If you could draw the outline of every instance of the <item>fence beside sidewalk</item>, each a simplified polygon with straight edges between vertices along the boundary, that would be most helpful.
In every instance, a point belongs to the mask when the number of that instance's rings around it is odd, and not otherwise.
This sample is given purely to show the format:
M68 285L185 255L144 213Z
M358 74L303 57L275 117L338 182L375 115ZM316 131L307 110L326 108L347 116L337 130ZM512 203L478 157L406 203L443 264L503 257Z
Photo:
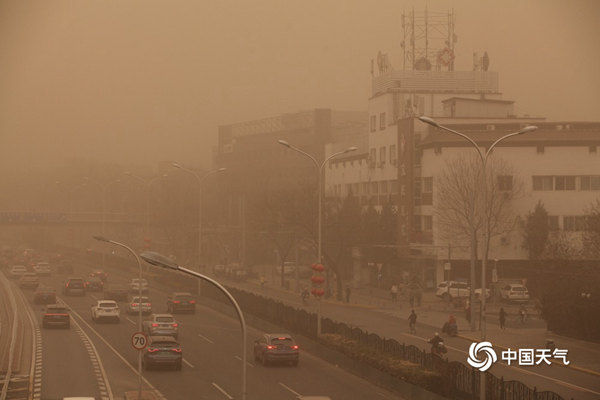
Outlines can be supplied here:
M383 338L378 335L344 323L334 321L328 318L322 318L322 332L336 334L396 358L419 365L423 368L438 373L444 381L439 393L454 399L479 399L480 377L481 372L460 362L447 360L433 355L429 352L413 345L407 345L392 339ZM231 287L226 287L236 299L244 312L258 317L296 333L317 341L317 319L316 314L287 305L281 302L250 292ZM486 378L486 400L567 400L553 392L548 391L538 392L536 387L531 388L519 381L506 381L501 377L499 378L489 372L485 372ZM200 291L201 295L225 303L229 302L224 295L211 285L207 285L202 282Z

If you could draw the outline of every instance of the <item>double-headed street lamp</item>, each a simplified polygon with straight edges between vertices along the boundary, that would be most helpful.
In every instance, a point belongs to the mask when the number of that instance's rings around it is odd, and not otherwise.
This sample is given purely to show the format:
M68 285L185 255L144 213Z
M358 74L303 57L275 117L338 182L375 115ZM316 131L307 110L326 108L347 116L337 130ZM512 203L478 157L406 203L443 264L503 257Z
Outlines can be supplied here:
M247 333L245 320L242 312L237 302L230 292L218 282L202 274L180 266L171 259L155 252L144 252L139 256L147 262L152 265L174 270L182 272L208 282L225 294L236 310L240 323L242 331L242 396L242 400L246 400L246 392L247 348L246 339Z
M182 166L178 163L174 162L172 166L188 173L192 175L196 178L198 185L199 196L198 197L198 250L197 254L198 270L201 264L202 242L202 185L205 179L209 176L213 174L226 171L226 168L220 168L211 170L202 175L200 175L194 171L190 169L186 168Z
M318 178L318 242L317 246L318 250L318 263L322 263L322 191L323 169L327 162L336 156L357 150L356 146L350 147L342 151L334 153L328 157L320 164L315 157L296 147L284 140L278 140L278 143L305 156L312 160L317 170ZM321 336L321 306L320 297L319 297L317 313L317 334Z
M138 332L142 332L142 269L141 262L140 258L135 251L125 244L108 239L103 236L93 236L93 238L99 241L108 243L119 246L126 249L128 251L134 256L138 264L139 273L138 276L139 280L138 289ZM141 399L142 385L142 351L138 349L138 394L137 399Z
M146 194L145 227L145 233L146 237L150 237L150 201L151 197L150 195L150 191L152 184L162 178L166 178L169 176L166 174L160 175L156 177L148 179L145 179L130 172L131 171L125 171L124 174L137 180L141 182L145 187L148 193Z
M494 147L504 140L514 136L525 134L537 130L537 126L528 125L519 131L507 134L495 140L487 149L484 153L478 144L467 135L439 124L431 118L422 115L419 120L434 127L459 136L467 140L477 151L481 164L481 181L483 196L482 216L484 220L484 248L482 262L481 305L480 315L481 327L481 338L482 342L486 340L486 277L487 259L489 247L489 219L490 219L487 202L488 193L487 184L487 161ZM481 374L480 397L485 399L485 374ZM471 293L473 293L474 282L471 283ZM473 310L473 296L471 296L471 306Z

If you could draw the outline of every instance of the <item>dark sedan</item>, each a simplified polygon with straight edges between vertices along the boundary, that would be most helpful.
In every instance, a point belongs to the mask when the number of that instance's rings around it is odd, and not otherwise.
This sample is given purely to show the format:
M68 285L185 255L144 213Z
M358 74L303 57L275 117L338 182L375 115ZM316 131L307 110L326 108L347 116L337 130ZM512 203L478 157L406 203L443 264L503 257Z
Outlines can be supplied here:
M39 287L34 293L33 300L35 304L56 304L56 293L54 289L46 287Z
M104 286L104 299L108 300L123 301L127 301L129 292L127 287L122 285L111 285L109 286Z
M273 362L286 362L290 363L294 366L297 366L299 362L299 347L294 340L289 334L264 334L262 337L254 342L254 357L256 361L260 361L265 366Z
M167 302L167 312L173 314L179 312L186 312L195 313L195 307L196 303L191 294L186 292L174 292L168 297Z
M173 337L169 336L150 336L148 342L147 348L143 355L143 368L148 369L154 366L172 366L177 370L181 370L183 357L181 347Z
M44 311L42 318L42 328L59 327L70 328L70 316L66 307L57 304L53 304L47 306Z
M104 286L104 285L103 281L99 278L95 277L90 277L86 280L85 285L85 287L87 291L102 291Z

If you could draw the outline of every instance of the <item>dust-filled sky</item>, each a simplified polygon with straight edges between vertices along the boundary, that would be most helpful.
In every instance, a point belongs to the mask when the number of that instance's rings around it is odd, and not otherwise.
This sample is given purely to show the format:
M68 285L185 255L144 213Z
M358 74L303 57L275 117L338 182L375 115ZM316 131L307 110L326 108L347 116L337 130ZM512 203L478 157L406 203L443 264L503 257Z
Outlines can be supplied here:
M552 120L600 120L600 1L589 0L417 1L388 0L384 1L313 0L195 1L152 0L130 1L42 1L0 0L0 162L5 170L20 165L39 166L52 165L68 157L89 157L109 162L145 164L154 169L158 160L177 160L194 166L209 165L218 125L318 107L366 111L370 86L370 60L380 50L389 53L393 64L400 68L401 12L411 8L444 11L454 8L458 36L456 70L471 69L473 50L488 50L491 70L500 72L500 86L505 98L516 100L518 112L545 116Z

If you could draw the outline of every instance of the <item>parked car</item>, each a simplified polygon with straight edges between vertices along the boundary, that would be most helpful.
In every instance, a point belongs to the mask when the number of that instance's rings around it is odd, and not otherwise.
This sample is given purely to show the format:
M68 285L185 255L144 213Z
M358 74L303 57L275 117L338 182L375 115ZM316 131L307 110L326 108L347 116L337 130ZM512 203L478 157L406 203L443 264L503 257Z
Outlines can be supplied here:
M104 284L101 279L100 279L96 277L88 277L85 282L85 289L88 291L102 291L104 286Z
M63 283L62 293L65 295L76 295L85 296L85 282L83 278L69 278Z
M500 290L501 296L503 300L510 301L527 301L531 298L527 289L524 285L515 283L510 283L503 286Z
M108 273L102 270L95 270L91 272L89 276L91 277L95 277L101 279L104 283L107 281L108 277Z
M102 320L112 320L118 323L120 320L120 312L118 304L113 300L99 300L96 304L91 306L91 317L94 322L99 322Z
M105 285L103 289L104 297L106 299L114 300L119 301L127 301L128 297L128 292L129 294L128 288L122 285Z
M143 314L151 314L152 310L152 306L149 298L145 296L141 296L141 301L139 296L133 296L128 306L128 314L135 314L139 313L139 309L141 306Z
M33 300L35 304L56 304L56 293L54 289L47 287L38 287L34 293Z
M30 272L26 272L20 277L19 282L19 286L22 288L36 289L39 285L39 280L38 276L34 273Z
M145 370L155 366L172 366L177 370L181 370L183 357L180 344L171 336L150 336L148 339L148 345L142 359L142 365Z
M297 366L299 362L299 347L294 340L289 334L265 334L259 339L255 340L254 345L254 357L256 361L260 361L263 365L267 365L272 362L288 362L295 366Z
M143 331L150 336L171 336L177 339L178 337L178 331L179 325L171 314L152 314L148 320L143 321Z
M195 307L196 303L191 294L187 292L175 292L168 296L167 303L167 312L173 314L179 312L188 312L195 313Z
M33 268L35 273L39 276L49 276L51 275L51 271L50 264L46 262L38 262Z
M149 288L147 280L142 278L141 280L138 278L133 278L130 283L129 286L131 292L134 293L138 293L141 285L142 293L148 293Z
M9 272L9 277L14 279L18 279L19 278L24 274L28 272L26 267L22 265L14 265L16 266L12 266Z
M46 328L59 326L58 327L70 328L70 316L66 307L62 305L56 304L52 304L47 306L43 309L42 322L42 327Z
M437 285L436 296L440 297L445 300L450 300L454 298L468 298L470 295L470 289L469 285L465 282L451 281L444 281Z

